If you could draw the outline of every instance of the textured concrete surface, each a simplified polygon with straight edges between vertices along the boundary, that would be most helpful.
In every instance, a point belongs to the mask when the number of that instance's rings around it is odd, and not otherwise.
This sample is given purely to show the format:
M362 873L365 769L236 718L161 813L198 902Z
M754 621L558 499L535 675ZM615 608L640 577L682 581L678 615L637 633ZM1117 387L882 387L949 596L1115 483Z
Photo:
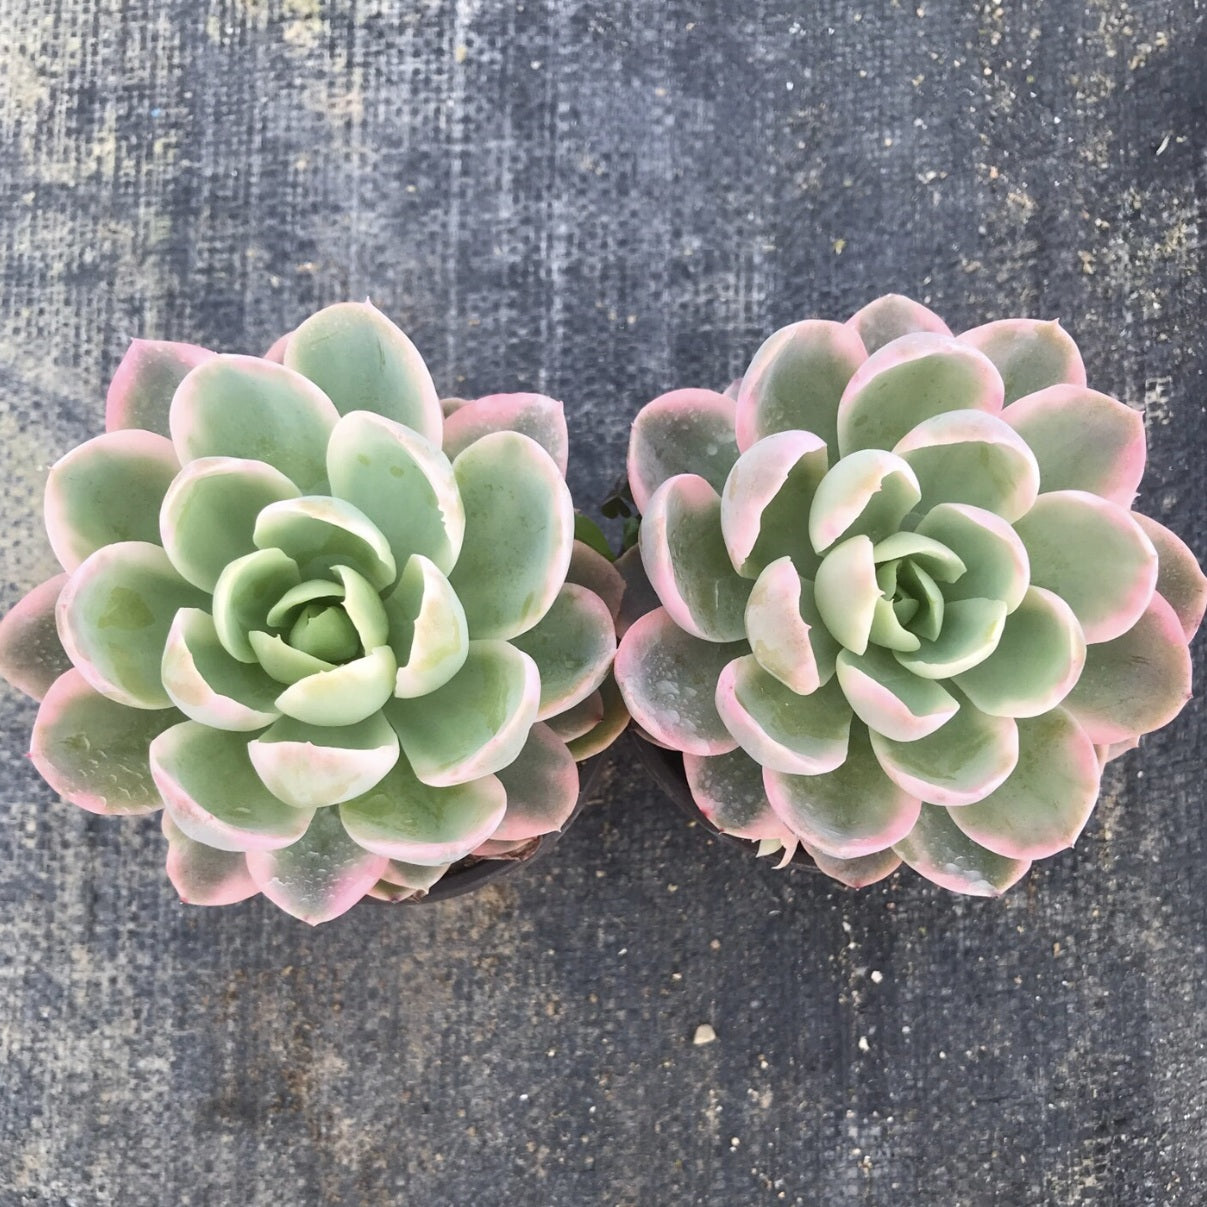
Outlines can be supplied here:
M579 497L600 498L622 461L628 423L642 401L673 385L726 383L775 325L814 313L840 318L887 288L921 296L958 326L1015 313L1060 317L1082 344L1092 383L1147 406L1152 462L1140 505L1207 550L1205 199L1207 195L1207 45L1201 0L546 0L354 0L0 0L0 460L4 606L51 566L33 510L46 464L99 428L106 379L135 333L256 352L322 302L369 295L413 334L446 393L540 388L567 400ZM260 901L221 912L181 908L162 876L157 826L95 818L52 800L22 756L35 708L5 692L0 717L0 1204L426 1204L561 1205L932 1204L947 1207L1201 1204L1207 1175L1207 914L1202 702L1111 770L1104 801L1078 848L1038 869L1002 903L955 900L907 875L859 895L758 864L693 832L626 757L615 760L587 813L549 860L472 899L412 911L369 906L314 932Z

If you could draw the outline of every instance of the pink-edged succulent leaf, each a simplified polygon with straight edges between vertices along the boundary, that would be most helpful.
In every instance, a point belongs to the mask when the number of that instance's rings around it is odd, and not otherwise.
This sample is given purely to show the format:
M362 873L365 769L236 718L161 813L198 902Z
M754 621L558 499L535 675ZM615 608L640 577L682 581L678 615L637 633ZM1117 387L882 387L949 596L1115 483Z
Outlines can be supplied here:
M495 833L504 816L507 802L506 791L497 776L489 775L448 787L434 787L419 780L404 756L377 786L360 797L339 805L339 815L348 833L364 848L406 863L424 866L444 866L466 856Z
M770 562L790 555L799 573L810 577L818 562L803 519L808 516L817 487L826 474L828 464L826 446L817 435L803 431L787 431L767 436L741 455L731 471L722 492L721 521L722 531L733 567L746 578L755 579Z
M570 708L597 690L610 669L616 648L614 623L606 604L593 591L566 582L549 610L537 625L513 640L512 644L534 660L540 673L541 689L538 720L544 721Z
M302 678L285 689L276 699L276 708L288 717L315 726L353 726L372 716L394 695L397 664L392 648L383 645L371 650L364 656Z
M837 655L837 679L853 712L871 729L893 740L909 743L936 732L954 716L959 707L958 701L938 682L918 677L905 669L888 651L871 645L862 656L845 649Z
M626 729L631 718L613 674L608 674L598 693L603 703L603 714L595 725L580 736L567 739L567 746L575 760L579 762L599 754L610 747ZM550 718L550 725L556 727L561 718Z
M885 879L898 869L901 863L900 856L891 848L849 860L835 858L818 849L810 848L807 843L802 843L804 848L825 875L851 888L864 888Z
M166 871L169 879L184 904L204 906L218 906L234 904L256 895L259 890L248 869L245 855L241 852L221 851L197 842L184 833L173 821L166 809L162 815L162 830L168 844Z
M131 344L118 367L109 387L106 403L106 432L128 429L143 429L165 437L169 436L169 409L174 393L182 380L195 367L214 356L212 352L192 344L136 339Z
M72 666L59 638L56 621L56 605L69 576L60 574L35 587L13 606L0 622L0 675L17 689L36 700L41 700L57 678Z
M249 743L247 752L260 779L275 797L296 808L316 808L341 803L370 791L387 775L399 757L399 742L391 726L379 712L352 726L314 726L283 717Z
M287 332L272 343L263 355L263 359L278 364L284 364L285 352L289 342L292 332Z
M964 504L988 510L1012 523L1028 512L1039 494L1040 474L1036 458L1022 437L999 416L978 410L946 411L915 426L895 445L894 452L910 465L916 475L922 497L920 510L926 512L943 503Z
M1131 506L1143 474L1146 457L1146 441L1142 413L1108 396L1076 385L1059 384L1022 397L1003 410L1002 418L1025 440L1035 456L1040 472L1040 490L1047 492L1070 489L1089 491L1126 508Z
M987 713L1018 718L1037 716L1055 707L1069 692L1083 671L1087 648L1081 627L1069 606L1058 595L1039 587L1030 587L1018 608L1006 617L999 642L991 655L974 667L954 676L958 686L978 708Z
M964 700L957 711L938 731L913 741L899 742L871 730L872 746L886 774L907 792L930 804L952 807L971 804L986 797L1010 775L1018 761L1018 728L1014 719L990 716Z
M565 742L569 743L588 734L604 719L605 708L602 690L597 690L578 703L550 718L545 722L554 733Z
M652 495L666 481L682 473L699 474L719 493L738 455L735 433L735 404L731 397L705 389L680 389L660 396L642 408L634 422L628 449L627 469L629 486L638 511L646 512Z
M182 465L202 457L223 456L266 461L305 491L325 481L325 446L339 416L333 403L318 387L304 377L280 365L254 357L219 354L197 367L182 381L172 401L170 413L171 438Z
M944 599L950 601L973 598L987 598L1002 600L1011 613L1023 600L1030 581L1030 563L1025 547L1012 526L999 515L979 508L957 503L943 503L928 511L917 525L914 534L936 540L958 558L965 568L964 573L944 586Z
M858 535L848 538L830 549L818 568L814 580L814 601L827 630L845 648L860 655L867 650L881 592L877 579L873 543L867 536Z
M1160 728L1176 717L1191 696L1191 659L1181 624L1173 608L1160 594L1154 593L1145 611L1133 627L1117 638L1088 646L1083 672L1063 702L1096 744L1113 744Z
M626 586L625 581L613 562L577 538L573 543L570 563L567 572L567 582L589 589L602 599L614 620L619 617Z
M703 641L678 627L665 609L659 608L638 619L626 632L619 645L614 666L616 678L625 703L634 720L657 741L670 748L698 755L716 755L732 751L737 744L718 715L714 698L718 677L725 665L750 649L744 641L720 644Z
M395 590L384 602L389 624L389 640L397 661L394 695L404 699L424 696L447 683L463 666L469 649L468 625L459 599L445 576L433 562L416 553L408 560Z
M172 703L190 719L216 728L234 731L253 731L271 724L281 715L274 703L282 687L258 666L232 658L220 642L212 617L200 608L181 608L176 613L167 637L161 664L161 682Z
M206 597L178 575L161 546L140 542L122 542L97 551L71 575L58 600L56 612L59 635L71 660L95 689L121 703L140 708L163 709L172 703L161 681L160 666L170 626L179 608L201 605Z
M748 600L745 613L746 632L754 656L762 667L795 693L802 695L809 694L830 680L834 673L838 644L825 628L815 602L813 583L800 578L790 558L784 557L768 565L756 582Z
M898 531L902 520L915 508L921 497L921 490L913 469L899 457L883 449L863 449L839 460L818 484L808 515L809 536L814 548L820 555L842 538L865 535L875 543Z
M766 794L762 766L741 749L714 756L684 755L684 771L694 802L708 821L723 833L753 841L778 840L786 846L793 841L792 833L772 808Z
M497 432L479 439L454 459L453 468L465 508L466 528L460 556L449 578L464 607L471 637L507 640L531 628L548 612L564 582L573 546L574 512L568 488L553 459L535 440L515 432Z
M39 773L61 797L91 812L110 815L146 814L163 806L150 772L148 749L155 738L179 718L173 710L148 710L128 707L96 692L78 671L72 668L55 680L46 693L33 728L30 756Z
M1180 538L1162 524L1141 513L1133 512L1132 516L1152 542L1158 556L1158 572L1156 590L1171 605L1178 617L1188 642L1195 636L1202 622L1207 605L1207 579L1200 567L1194 554Z
M176 825L191 838L219 850L240 851L279 849L297 841L307 829L313 810L291 807L272 795L263 784L250 761L247 736L213 729L187 720L160 733L150 745L150 765L153 779Z
M821 775L839 766L846 756L852 714L835 680L808 695L797 695L759 665L753 655L744 655L726 665L718 677L715 696L717 710L727 729L747 753L765 767L792 774Z
M875 299L853 315L847 322L860 336L869 356L887 344L903 336L920 332L927 332L949 336L953 333L940 317L923 305L899 294L888 294Z
M334 809L322 809L315 814L304 835L286 848L250 850L246 856L248 871L260 892L287 913L311 925L327 922L346 912L376 884L389 862L387 858L365 850L349 837Z
M137 429L104 433L74 448L50 468L45 490L44 505L46 528L52 549L65 570L72 571L97 550L109 544L130 541L159 543L159 509L179 465L171 442L162 436Z
M697 637L714 642L736 641L743 636L743 614L752 584L733 569L722 533L722 501L711 485L699 475L681 474L664 482L651 497L640 528L640 554L650 581L665 608L680 627Z
M450 460L483 436L500 431L514 431L530 437L547 451L564 477L568 468L569 440L563 403L543 395L530 393L485 395L460 407L444 421L443 450Z
M1005 401L1009 403L1054 385L1063 384L1084 387L1086 383L1085 367L1076 345L1058 321L1013 318L988 323L963 333L958 337L961 342L977 349L990 359L1001 374L1005 387Z
M1004 391L1000 375L990 360L971 347L946 336L925 332L902 336L870 356L853 376L842 395L837 414L837 445L843 457L865 448L891 449L910 431L920 423L946 411L973 409L997 414L1002 408Z
M1041 494L1033 508L1015 526L1029 554L1032 584L1054 591L1068 603L1081 625L1088 643L1106 642L1128 631L1144 612L1155 589L1158 571L1158 557L1152 542L1126 509L1084 491L1064 491Z
M928 880L950 891L973 896L998 897L1021 879L1031 867L1029 860L1008 858L991 852L971 839L956 826L948 810L937 806L925 804L911 834L893 846L895 853L910 867Z
M1065 709L1056 708L1042 715L1019 721L1019 758L1016 768L1001 786L982 801L950 811L950 818L970 839L996 854L1016 860L1033 860L1047 857L1073 845L1092 813L1099 789L1100 767L1095 748L1083 729Z
M849 860L873 854L890 847L909 833L919 815L920 801L887 777L870 746L867 730L862 725L852 725L846 759L830 773L818 775L790 775L767 767L764 777L767 796L776 814L810 850L815 849L838 859Z
M267 463L230 457L206 457L189 463L176 477L164 496L156 533L176 569L186 580L205 591L213 591L224 568L231 562L254 551L253 534L258 514L271 503L298 498L301 492L286 476Z
M814 433L825 446L837 445L836 417L843 391L867 357L860 335L851 326L822 320L808 320L785 327L771 335L757 352L743 378L737 399L735 420L738 448L744 452L768 436L785 431L804 431Z
M327 471L332 494L355 506L382 533L401 567L409 555L419 553L432 561L446 575L456 563L464 540L465 514L451 462L442 450L403 424L364 410L343 415L333 430L326 454Z
M491 837L497 841L520 841L559 830L566 824L574 810L579 794L579 774L574 758L564 742L546 725L537 723L533 726L522 749L511 763L497 772L497 778L503 783L507 796L506 813Z
M661 607L661 603L646 574L638 546L634 545L619 556L614 565L625 584L617 626L618 638L622 638L629 628L641 617Z
M223 647L233 658L246 663L261 662L269 672L273 673L251 642L251 636L258 634L267 641L268 615L278 600L300 584L300 573L296 562L278 548L256 551L234 561L223 570L215 587L212 599L212 615L218 637ZM293 682L294 678L286 677L283 682Z
M517 756L538 713L541 683L536 665L528 655L503 641L482 640L470 642L464 665L448 682L422 698L390 700L385 713L395 728L409 763L420 780L435 787L446 787L487 776L508 765Z
M997 648L1002 636L1007 615L1005 602L995 599L962 599L945 603L941 630L935 640L923 640L916 651L894 651L894 656L901 665L918 677L933 680L947 679L965 672L983 663Z
M407 336L369 302L335 304L309 317L291 334L284 353L284 365L315 383L334 404L341 416L354 411L371 411L410 428L439 448L442 438L443 418L436 389L421 355Z

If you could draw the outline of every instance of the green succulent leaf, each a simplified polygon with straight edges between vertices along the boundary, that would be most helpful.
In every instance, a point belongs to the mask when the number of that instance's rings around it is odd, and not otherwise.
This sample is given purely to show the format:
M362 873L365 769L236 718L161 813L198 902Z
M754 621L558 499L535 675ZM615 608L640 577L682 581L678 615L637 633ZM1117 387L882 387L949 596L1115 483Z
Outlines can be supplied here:
M1029 860L1008 858L989 851L964 834L952 819L951 810L924 803L917 823L908 836L894 845L893 850L905 863L927 879L953 892L984 897L997 897L1019 881L1032 866Z
M242 852L221 851L193 840L174 823L166 809L162 815L162 831L168 843L166 866L167 876L184 904L211 906L235 904L257 894L259 890L248 872L246 858Z
M384 601L389 627L389 640L398 664L393 695L407 699L424 696L446 684L464 665L469 649L468 625L460 601L447 579L430 559L416 553L407 562L395 591Z
M684 770L693 799L707 820L724 833L754 841L777 839L786 844L792 840L792 834L772 808L765 791L763 767L742 749L714 756L684 755Z
M790 558L784 556L766 567L754 585L745 611L745 628L754 656L762 667L795 693L805 695L814 691L833 676L839 645L825 628L814 598L814 584L799 576Z
M356 659L298 680L278 696L275 706L287 716L314 726L350 726L366 719L379 710L393 694L397 665L393 651L387 646L381 646Z
M56 606L69 575L60 574L34 588L0 619L0 676L35 700L41 700L57 678L72 667L59 637L56 621Z
M223 570L215 587L212 602L212 614L218 636L225 650L235 659L249 663L259 660L273 678L282 678L253 646L251 635L259 631L267 641L268 614L286 593L299 585L301 576L296 562L280 549L270 548L257 551L235 560Z

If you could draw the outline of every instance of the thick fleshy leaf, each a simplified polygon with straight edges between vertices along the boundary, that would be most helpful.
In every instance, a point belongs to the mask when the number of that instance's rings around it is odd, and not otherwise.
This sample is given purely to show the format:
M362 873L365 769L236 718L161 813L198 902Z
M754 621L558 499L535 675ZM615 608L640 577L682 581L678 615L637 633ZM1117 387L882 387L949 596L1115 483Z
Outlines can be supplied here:
M120 542L159 542L159 508L179 466L172 443L162 436L138 430L108 432L76 447L50 468L44 495L45 524L52 549L65 570L72 571L100 547Z
M1058 322L1021 318L990 322L959 335L960 342L976 348L990 359L1001 374L1005 387L1005 401L1010 404L1019 398L1060 383L1083 387L1087 384L1085 368L1075 343Z
M1030 558L1032 584L1053 590L1069 604L1082 627L1088 644L1108 641L1128 631L1144 612L1157 584L1158 558L1152 542L1126 510L1085 491L1061 491L1041 495L1032 509L1015 525Z
M214 906L235 904L257 894L259 890L248 871L245 855L241 852L221 851L190 839L173 821L165 809L162 815L162 829L168 844L166 871L183 904Z
M250 634L263 631L268 625L268 614L286 593L300 584L298 565L280 549L272 548L251 553L229 564L222 573L215 587L212 602L212 614L219 640L232 657L243 662L255 662L259 657L250 640ZM269 674L279 677L266 665Z
M923 495L920 510L925 512L943 503L965 504L991 511L1012 522L1025 515L1038 497L1040 477L1036 459L1024 440L998 416L977 410L947 411L915 426L896 444L894 452L914 470Z
M336 804L369 792L390 770L400 755L397 735L379 712L352 726L312 726L284 717L247 745L252 764L267 788L279 799L296 808L315 808Z
M976 843L1001 856L1022 860L1041 859L1073 845L1091 814L1098 795L1101 770L1092 741L1066 710L1059 708L1019 723L1019 761L1014 771L1002 785L982 801L950 811L951 820Z
M651 496L663 483L680 474L699 474L719 493L738 455L735 433L735 405L732 399L708 389L681 389L660 396L642 408L634 422L628 448L627 470L630 489L639 512L646 513Z
M1158 573L1156 590L1173 608L1178 617L1188 643L1194 636L1202 622L1207 605L1207 581L1193 552L1179 537L1163 525L1140 512L1132 512L1132 516L1153 543L1158 556Z
M387 643L389 639L389 617L380 597L365 578L347 566L337 565L331 569L344 588L342 609L355 632L360 648L370 650Z
M880 297L867 304L846 322L859 333L869 356L885 345L902 336L919 332L929 332L948 336L952 334L946 323L937 315L921 304L899 294L889 294Z
M259 667L233 658L221 644L212 616L197 608L181 608L176 614L167 637L161 665L162 684L172 702L190 719L216 728L234 731L252 731L270 725L280 715L274 703L281 687Z
M627 708L613 675L609 674L602 685L598 694L603 703L603 715L593 727L580 736L566 739L568 748L576 761L580 762L601 753L612 745L627 728L630 718ZM550 719L550 727L556 727L567 714Z
M608 673L616 648L614 624L607 607L599 597L587 589L567 583L562 588L550 609L537 625L515 639L512 644L532 657L540 672L541 688L538 720L545 720L573 706L595 691Z
M728 476L722 494L721 527L732 565L745 577L755 579L770 562L790 555L799 573L808 577L818 565L805 522L818 485L827 472L827 450L820 437L806 431L787 431L762 439L739 458Z
M0 622L0 675L17 689L37 700L41 700L54 681L72 666L59 638L56 621L56 605L69 576L60 574L34 588L12 607Z
M911 833L892 848L905 863L928 880L953 892L984 897L998 897L1020 880L1030 867L1030 861L1008 858L992 853L972 840L957 827L947 809L932 805L923 805L921 814Z
M497 778L503 783L507 797L507 811L491 838L500 841L519 841L560 830L573 813L579 794L578 768L565 743L546 725L539 723L533 726L522 749L512 762L497 772Z
M569 441L563 403L543 395L528 393L511 393L485 396L466 403L445 421L442 448L450 460L481 437L499 431L514 431L530 437L549 453L564 477L568 465Z
M266 351L263 356L264 359L277 364L284 364L285 349L293 332L287 332L275 340Z
M862 656L843 649L837 657L837 677L847 701L854 712L869 728L895 741L913 742L937 731L954 716L959 707L958 701L937 682L920 678L904 668L889 651L871 645Z
M270 793L254 769L248 751L248 741L244 735L214 729L189 720L161 732L150 745L150 766L154 781L176 825L193 840L223 851L277 850L299 840L309 824L312 811L288 806Z
M425 783L439 787L464 783L493 773L512 762L522 748L538 712L540 693L539 672L531 657L505 642L490 640L471 641L464 665L448 682L422 698L392 700L386 710L414 772Z
M843 458L832 467L818 485L808 515L809 536L814 549L822 554L841 538L865 534L876 543L896 532L905 516L913 510L921 497L919 484L912 468L898 456L881 449L864 449Z
M639 538L642 559L649 579L665 608L682 629L705 640L717 642L738 640L743 634L743 615L752 584L733 569L722 533L722 501L711 485L700 476L683 473L664 482L651 497L641 525Z
M719 716L714 699L718 678L725 665L750 649L744 641L719 644L703 641L679 629L665 609L660 608L646 614L632 624L621 641L614 664L617 683L633 719L657 741L672 749L700 755L713 755L729 752L737 745Z
M1002 599L1009 613L1018 607L1026 592L1030 581L1030 565L1025 546L1011 525L998 514L961 504L945 503L929 511L918 524L915 534L936 540L958 557L965 567L965 572L944 588L944 599L951 601L970 598Z
M331 401L314 383L282 366L255 357L222 355L207 360L183 379L170 405L170 435L181 463L216 456L254 459L272 465L303 490L312 489L325 479L325 450L339 414Z
M832 677L839 645L825 628L815 602L813 584L800 578L790 558L784 557L770 564L757 579L744 612L746 632L754 656L762 667L794 692L803 695L814 691Z
M741 749L714 756L683 755L684 771L694 802L708 821L719 830L736 837L752 840L777 839L787 844L793 839L791 833L771 807L766 795L762 766Z
M891 449L918 424L946 411L973 409L997 414L1003 404L1003 384L993 364L976 350L949 337L925 332L901 337L869 357L848 383L839 405L837 419L838 447L843 457L864 448Z
M892 848L850 860L836 859L822 851L811 848L806 844L802 844L822 872L833 879L852 888L863 888L883 880L897 870L901 863L900 858Z
M1089 491L1127 508L1131 506L1143 474L1146 456L1146 441L1142 413L1106 395L1075 385L1055 385L1018 399L1003 411L1002 418L1026 441L1038 462L1042 492L1070 489Z
M466 525L461 554L448 578L464 607L471 637L506 639L531 629L550 608L566 577L573 541L574 514L568 487L549 454L532 439L515 432L499 432L481 438L457 457L453 467L465 509Z
M423 696L447 683L463 666L469 649L468 625L460 601L446 578L430 559L417 554L409 558L393 594L384 601L389 624L390 642L398 664L393 693L402 699Z
M300 496L297 487L281 472L266 463L230 457L207 457L188 463L166 491L156 530L174 566L185 579L204 590L213 591L224 568L231 562L254 551L253 534L258 513L268 504Z
M1006 619L1006 604L1000 600L964 599L945 603L942 628L934 641L923 641L916 651L895 651L894 656L903 667L919 677L933 680L946 679L967 671L985 661L999 646Z
M389 543L373 522L355 506L341 499L324 496L305 496L269 504L258 514L252 539L260 550L279 549L296 562L307 579L337 564L350 565L366 577L375 589L382 590L394 584L397 574L397 565Z
M283 849L260 849L249 851L245 857L249 873L260 891L284 911L311 925L317 925L341 915L362 899L376 883L389 862L387 858L367 851L349 837L334 809L323 809L316 812L306 832L296 842Z
M280 636L253 630L247 637L256 659L266 673L280 684L290 686L309 676L334 669L333 665L311 654L288 645Z
M884 850L907 835L917 820L921 803L885 775L871 747L866 728L858 725L852 726L846 759L830 773L818 775L791 775L768 768L763 775L767 796L777 816L811 849L815 848L837 859L854 859Z
M397 664L390 646L380 646L357 659L298 680L277 697L276 706L286 716L316 726L351 726L363 721L381 708L393 695Z
M614 619L619 617L626 586L625 581L615 564L580 540L576 540L573 545L570 563L567 573L567 581L589 589L602 599Z
M958 711L936 732L909 742L895 741L871 730L872 746L886 774L908 792L931 804L960 807L985 798L1011 774L1018 760L1018 728L1014 719L989 716L963 700Z
M100 549L72 574L59 597L56 612L59 635L68 656L94 688L118 702L138 708L163 709L172 703L161 682L160 667L169 629L178 608L201 605L205 597L178 575L160 546L142 542L123 542Z
M557 736L567 743L587 735L604 719L605 711L602 691L597 690L578 703L548 719L546 723Z
M819 775L839 767L846 755L852 716L841 691L834 681L809 695L799 696L761 668L752 654L732 660L721 672L716 686L716 707L725 725L741 747L764 767L793 774Z
M875 616L877 601L882 598L876 575L872 541L866 536L858 535L843 541L828 552L817 571L814 582L814 597L817 608L827 630L841 645L857 654L865 653Z
M1040 587L1029 588L1020 606L1006 618L999 643L993 653L980 664L955 676L959 687L979 709L989 714L1016 717L1035 717L1053 708L1066 696L1081 675L1086 656L1086 646L1082 630L1069 606L1057 595Z
M127 350L109 386L106 403L106 430L143 429L165 437L169 436L169 409L174 394L182 379L196 366L214 357L214 353L195 345L165 341L134 339Z
M492 774L452 786L436 787L419 780L404 756L372 791L339 807L340 818L348 832L361 847L397 860L422 866L443 866L463 858L494 833L505 815L507 800L502 782Z
M441 449L401 424L364 410L345 414L336 425L327 449L327 469L332 493L356 507L382 534L400 566L415 552L430 558L446 575L456 562L464 539L465 514L451 462Z
M163 803L150 774L148 751L153 740L179 717L173 710L155 711L131 708L96 692L78 671L72 668L56 679L45 694L33 728L30 757L42 778L63 798L91 812L110 815L144 814L160 809Z
M634 545L618 557L615 566L625 584L620 613L617 619L617 634L620 639L636 620L662 606L649 580L641 559L639 546Z
M866 351L858 333L851 326L822 320L808 320L785 327L771 335L757 352L742 381L737 400L735 422L738 448L744 452L769 435L787 431L804 431L814 433L825 446L837 446L836 420L840 399L853 376L866 359Z
M1097 744L1116 743L1157 729L1174 719L1191 696L1191 659L1177 614L1161 595L1154 593L1143 615L1129 631L1112 640L1088 646L1084 670L1063 703Z
M395 324L368 302L331 305L308 318L291 334L284 353L284 364L314 382L332 401L342 416L354 411L370 411L411 428L439 448L443 422L438 396L429 371L414 344Z

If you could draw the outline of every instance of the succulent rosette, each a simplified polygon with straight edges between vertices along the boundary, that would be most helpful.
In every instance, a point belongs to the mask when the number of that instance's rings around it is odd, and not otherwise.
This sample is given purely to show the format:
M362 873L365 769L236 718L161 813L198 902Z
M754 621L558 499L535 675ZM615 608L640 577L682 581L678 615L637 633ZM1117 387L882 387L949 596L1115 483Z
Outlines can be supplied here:
M0 623L0 671L41 701L30 751L40 773L64 798L98 814L163 813L169 876L185 902L226 905L259 893L312 924L337 916L366 895L391 900L421 897L459 860L518 857L569 819L579 796L578 760L605 748L626 720L609 677L622 582L607 559L575 539L575 517L566 483L567 431L561 404L538 395L500 395L442 406L426 366L409 338L369 304L340 304L316 313L262 358L217 354L190 345L136 341L122 361L108 395L105 433L71 451L50 470L45 496L46 528L63 573L34 590Z
M634 720L653 741L681 753L691 796L711 824L788 859L801 847L828 875L856 887L885 877L901 863L955 892L996 896L1018 881L1032 863L1071 845L1092 813L1104 763L1174 717L1190 697L1189 641L1203 618L1207 583L1188 547L1162 525L1130 510L1145 465L1145 430L1139 412L1088 387L1081 355L1058 323L1020 319L992 322L955 337L938 316L909 299L888 295L841 323L813 320L787 326L765 341L742 380L725 393L681 389L647 404L634 423L628 464L631 493L641 514L640 556L659 603L625 632L616 658L616 677Z

